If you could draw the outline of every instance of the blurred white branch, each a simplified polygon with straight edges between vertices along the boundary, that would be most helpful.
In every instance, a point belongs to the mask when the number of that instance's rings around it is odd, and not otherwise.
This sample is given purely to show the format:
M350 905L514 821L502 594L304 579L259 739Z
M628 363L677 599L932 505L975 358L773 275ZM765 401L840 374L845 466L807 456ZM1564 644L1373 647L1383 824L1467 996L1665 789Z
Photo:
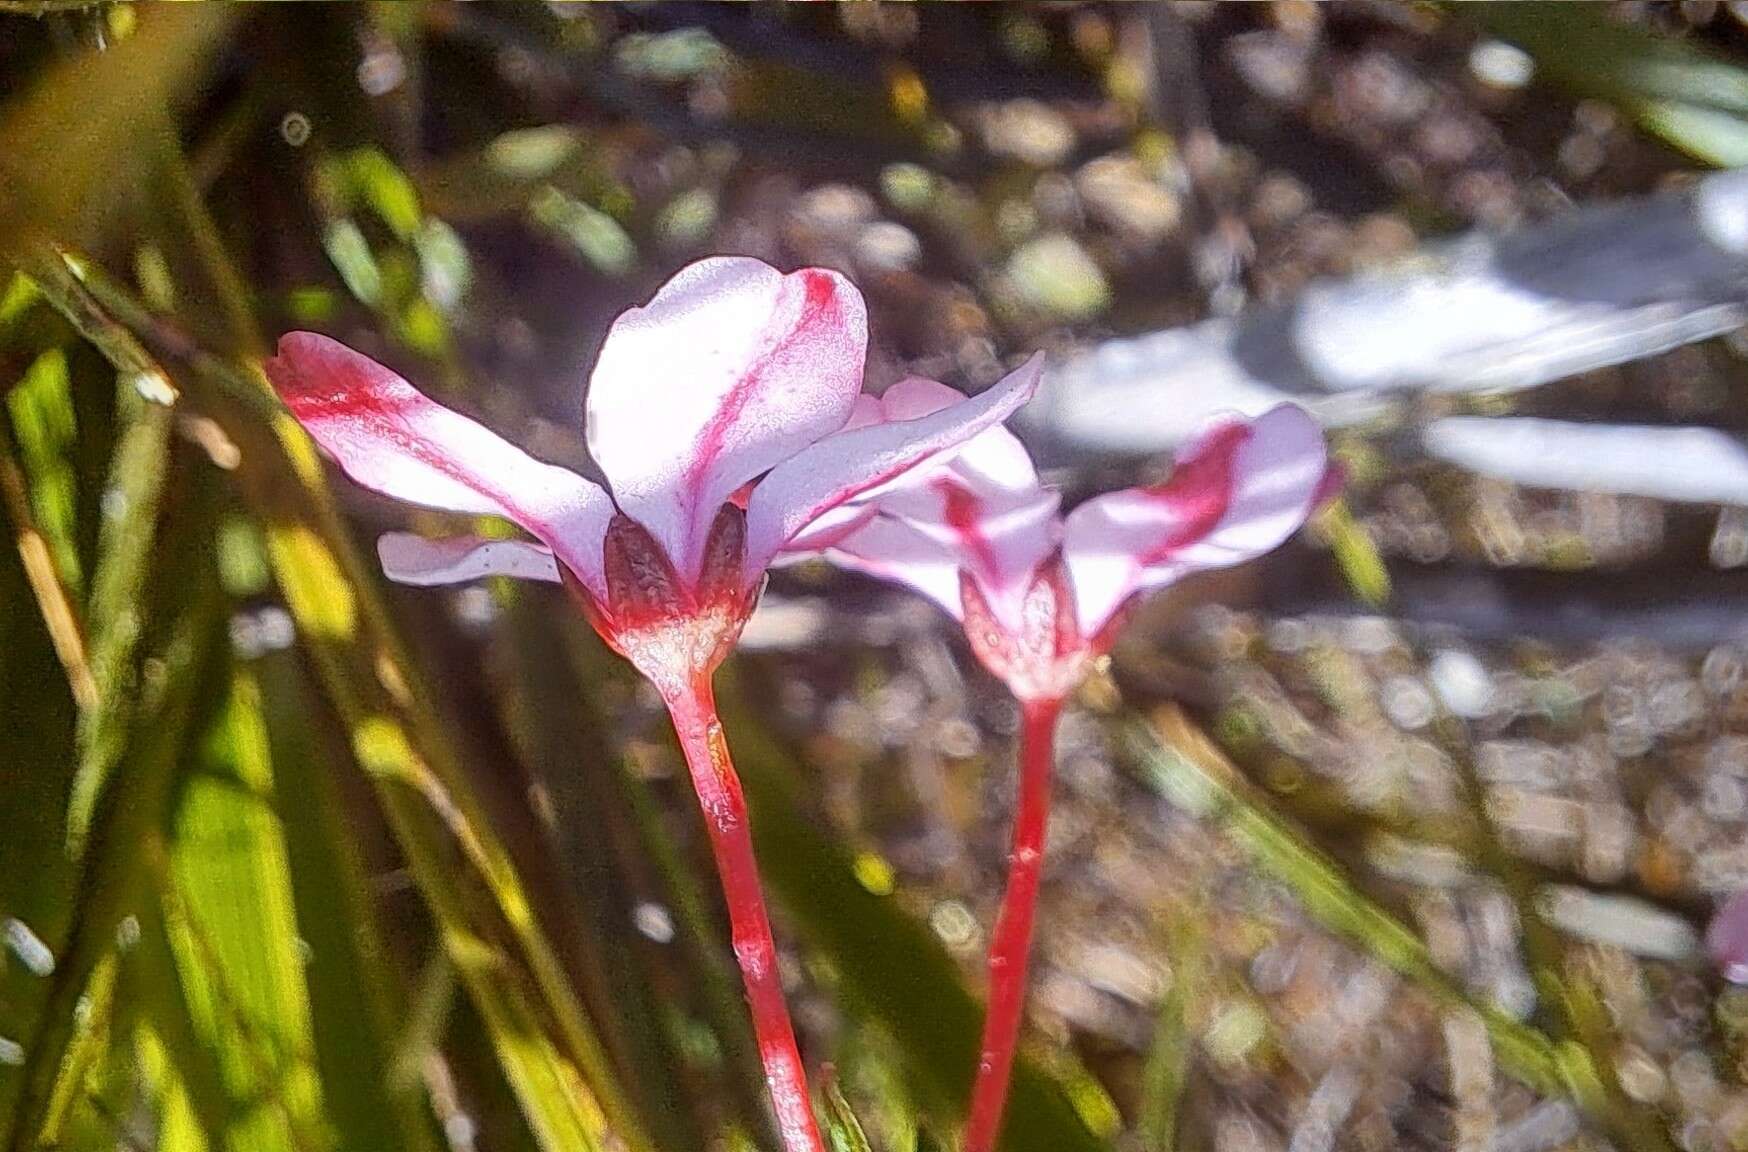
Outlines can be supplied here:
M1748 324L1748 169L1707 176L1681 191L1630 202L1578 209L1561 219L1503 235L1472 234L1389 269L1347 281L1315 283L1294 301L1199 325L1102 343L1058 365L1021 424L1071 451L1152 453L1168 449L1221 410L1253 413L1286 399L1306 404L1329 424L1351 423L1379 410L1394 391L1502 391L1528 388L1601 366L1643 358Z
M1565 422L1545 419L1452 417L1434 421L1422 432L1422 446L1429 455L1482 474L1528 486L1595 491L1678 501L1748 505L1748 442L1720 430L1700 427L1657 427Z

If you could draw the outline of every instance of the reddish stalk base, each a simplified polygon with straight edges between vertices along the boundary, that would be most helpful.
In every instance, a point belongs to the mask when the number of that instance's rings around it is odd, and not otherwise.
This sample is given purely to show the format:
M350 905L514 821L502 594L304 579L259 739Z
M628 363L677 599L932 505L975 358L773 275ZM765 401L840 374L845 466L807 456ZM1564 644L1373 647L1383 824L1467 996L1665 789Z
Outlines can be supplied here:
M1019 749L1019 780L1007 886L988 957L989 987L987 1011L962 1152L993 1152L999 1133L1024 1009L1029 955L1044 854L1055 726L1063 703L1060 699L1023 701Z
M778 972L776 952L758 876L745 801L730 756L708 678L699 677L687 687L669 694L666 701L689 768L709 833L730 919L733 949L741 970L761 1058L780 1133L787 1152L824 1152Z

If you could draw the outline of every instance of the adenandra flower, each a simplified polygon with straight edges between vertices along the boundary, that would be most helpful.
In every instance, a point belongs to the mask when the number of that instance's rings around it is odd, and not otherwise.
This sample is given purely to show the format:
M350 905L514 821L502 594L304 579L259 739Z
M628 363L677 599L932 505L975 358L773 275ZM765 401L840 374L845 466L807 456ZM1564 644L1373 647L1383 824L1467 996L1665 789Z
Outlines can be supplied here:
M1042 488L1027 453L1010 432L992 427L959 450L880 488L794 540L793 550L811 550L843 566L911 586L961 621L974 654L1021 700L1020 773L1008 883L989 956L989 1002L963 1152L989 1152L996 1142L1021 1020L1029 949L1045 839L1055 723L1064 700L1112 644L1125 606L1142 591L1164 587L1198 571L1234 565L1279 547L1332 491L1333 477L1319 425L1299 408L1283 404L1250 421L1234 420L1212 427L1184 452L1166 483L1096 496L1062 518L1057 494ZM907 379L887 390L884 403L912 418L950 405L952 391L930 381Z
M706 258L680 271L645 306L626 311L611 325L585 397L588 444L608 487L533 458L481 425L433 401L384 366L324 336L300 331L284 337L265 371L293 414L354 481L389 496L433 508L506 517L535 540L384 536L378 549L390 578L419 585L466 581L492 574L564 582L600 635L654 684L671 713L710 832L779 1128L790 1152L822 1148L781 989L742 797L713 701L711 677L755 606L768 565L800 534L818 538L872 515L856 500L1001 422L1034 392L1042 364L1039 356L972 400L935 384L954 399L913 412L861 395L867 320L858 290L835 272L809 268L785 275L754 258Z

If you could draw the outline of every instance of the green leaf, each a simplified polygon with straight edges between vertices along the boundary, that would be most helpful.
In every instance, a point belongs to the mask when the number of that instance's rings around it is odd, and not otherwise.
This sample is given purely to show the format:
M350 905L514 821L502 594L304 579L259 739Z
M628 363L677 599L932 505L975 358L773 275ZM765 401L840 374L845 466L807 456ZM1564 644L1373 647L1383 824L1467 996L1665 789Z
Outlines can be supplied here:
M1748 164L1748 70L1721 56L1616 19L1606 5L1541 3L1528 0L1501 0L1492 3L1454 5L1452 11L1530 53L1539 69L1565 88L1620 106L1646 130L1699 159L1724 168Z
M379 150L368 148L355 151L347 157L346 165L354 190L396 237L403 242L412 242L420 229L423 217L416 188L404 172Z
M397 1075L396 1035L407 1019L407 997L389 957L366 866L357 848L355 818L345 810L336 772L349 758L328 711L309 695L295 655L287 650L264 653L251 670L258 683L270 744L275 788L274 805L283 827L300 938L304 941L316 1063L320 1070L326 1110L343 1148L390 1148L411 1152L434 1152L436 1145L416 1076Z
M505 176L520 180L535 180L548 177L577 153L583 143L577 129L567 125L543 125L503 133L491 141L485 149L484 158L491 169Z
M166 894L166 923L185 994L202 1041L217 1052L228 1096L271 1102L236 1119L226 1140L270 1152L326 1146L313 1055L310 1015L285 845L273 804L275 785L257 691L251 680L233 677L180 795L171 829L170 890Z
M194 100L208 64L247 9L223 5L196 4L140 9L135 32L100 54L73 54L38 78L35 84L0 111L0 238L8 242L45 235L74 242L96 242L117 211L129 204L162 159L171 111Z
M367 240L356 223L349 217L341 217L328 224L323 237L323 246L350 292L362 303L374 307L383 302L383 276Z
M610 275L624 274L635 265L637 254L634 242L621 225L609 215L548 185L540 189L529 201L530 218L560 240L597 270Z
M548 1151L602 1148L615 1136L634 1152L651 1148L540 923L508 853L498 840L431 707L372 587L373 574L351 547L330 502L315 448L288 413L267 404L263 378L209 354L191 353L185 382L240 452L235 474L245 500L266 526L270 564L319 678L348 732L352 753L369 778L439 930L441 940L492 1036L497 1056L537 1137ZM107 306L143 329L153 321L115 285L91 269L87 278Z
M873 1152L859 1121L833 1078L827 1077L824 1087L824 1115L826 1123L826 1133L831 1144L832 1152Z

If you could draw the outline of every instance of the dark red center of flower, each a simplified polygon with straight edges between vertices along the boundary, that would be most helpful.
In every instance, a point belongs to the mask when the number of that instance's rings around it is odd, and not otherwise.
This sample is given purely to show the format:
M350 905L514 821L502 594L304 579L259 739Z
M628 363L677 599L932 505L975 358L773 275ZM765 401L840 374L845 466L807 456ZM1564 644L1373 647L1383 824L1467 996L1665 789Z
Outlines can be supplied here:
M644 527L622 513L613 517L603 541L603 565L607 596L604 604L573 579L566 579L595 629L612 648L624 656L665 695L688 688L711 673L732 648L756 602L759 588L746 586L741 572L745 543L745 513L729 503L720 509L710 529L697 581L682 580L665 552Z
M1020 606L1016 628L996 614L976 580L962 570L960 578L965 631L975 656L1022 700L1060 700L1081 682L1099 650L1080 634L1072 588L1059 553L1039 566Z

